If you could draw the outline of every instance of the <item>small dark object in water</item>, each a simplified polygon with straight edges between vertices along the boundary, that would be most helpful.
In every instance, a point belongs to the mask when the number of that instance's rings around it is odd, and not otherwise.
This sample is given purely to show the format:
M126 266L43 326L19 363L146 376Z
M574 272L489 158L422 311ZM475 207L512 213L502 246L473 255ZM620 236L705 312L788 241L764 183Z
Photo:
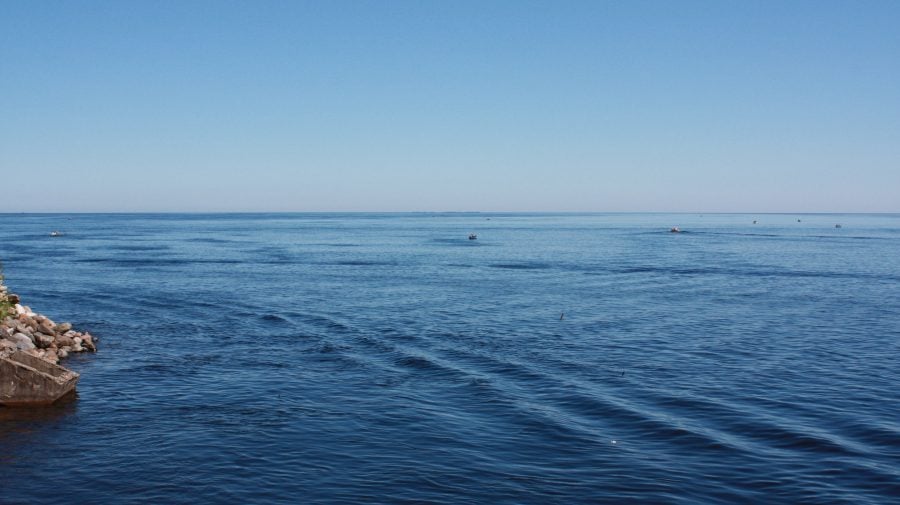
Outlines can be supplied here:
M563 320L564 318L564 313L561 313L559 320Z
M801 221L801 219L797 219L797 222L800 223Z
M835 228L842 228L842 225L841 224L837 224L836 223Z
M468 239L471 240L475 240L477 239L477 235L473 233L471 234L469 234Z
M753 220L753 224L757 224L757 220Z
M680 233L681 231L679 227L672 227L670 230L670 232L675 233Z

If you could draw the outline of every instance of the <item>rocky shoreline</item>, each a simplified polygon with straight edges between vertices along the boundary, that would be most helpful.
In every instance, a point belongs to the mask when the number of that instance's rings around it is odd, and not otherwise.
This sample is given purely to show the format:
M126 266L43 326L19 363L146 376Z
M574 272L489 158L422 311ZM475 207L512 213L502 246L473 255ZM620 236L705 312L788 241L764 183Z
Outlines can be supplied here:
M30 355L55 364L74 352L95 352L97 339L89 333L74 331L70 323L56 323L47 317L32 311L30 307L22 305L18 295L9 293L0 276L0 358L4 358L18 351L22 351Z

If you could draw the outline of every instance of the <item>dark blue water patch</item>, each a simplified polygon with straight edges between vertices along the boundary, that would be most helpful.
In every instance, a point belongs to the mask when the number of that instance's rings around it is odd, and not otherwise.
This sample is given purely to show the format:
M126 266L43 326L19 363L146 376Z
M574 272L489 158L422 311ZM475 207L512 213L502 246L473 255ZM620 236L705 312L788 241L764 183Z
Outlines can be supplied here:
M773 233L751 232L728 232L705 230L696 230L692 232L698 235L713 235L750 237L773 238L796 238L792 236L790 237L781 234Z
M145 245L139 244L114 244L112 245L104 246L104 250L136 251L167 251L171 249L171 246L162 244L163 245L157 244L156 245L150 244Z
M446 369L424 356L406 355L407 356L402 356L395 360L394 364L398 367L412 369L421 371L438 372L444 372Z
M344 334L348 333L352 331L350 327L330 317L306 313L299 313L293 312L294 319L301 323L306 324L315 328L319 328Z
M341 261L330 262L326 262L325 264L345 266L398 266L398 263L393 261L365 260L339 260Z
M821 239L830 240L838 239L857 240L896 240L896 239L888 237L860 236L848 235L833 236L835 235L815 235L810 237Z
M148 375L169 378L173 378L182 377L196 373L196 371L190 368L180 367L173 364L158 362L154 362L131 367L122 370L124 373L135 376Z
M183 239L183 241L191 243L212 244L229 244L240 243L237 240L218 237L192 237L190 238Z
M900 281L900 276L870 274L857 272L815 271L791 270L776 270L763 267L752 269L730 268L691 268L660 266L636 266L622 268L608 269L604 272L625 274L646 273L674 275L703 276L707 275L724 276L732 276L806 278L841 279L870 279L884 281ZM593 274L602 273L595 270L591 270L584 272Z
M786 233L740 232L728 232L708 230L693 230L692 233L699 235L760 238L762 239L800 242L804 242L812 240L827 241L864 240L876 240L895 241L896 238L885 236L847 235L841 233L829 235L797 233L796 232ZM689 231L682 231L683 234Z
M220 258L221 259L180 258L94 258L84 258L72 260L78 263L99 263L106 266L125 267L149 267L198 265L203 264L222 265L245 264L243 260Z
M539 262L508 262L506 263L498 263L490 264L489 267L498 269L517 270L545 270L553 268L553 265L549 263Z
M201 366L203 367L222 363L225 359L225 356L220 353L195 353L193 354L187 354L177 357L176 360L179 365L190 366L196 367Z
M474 239L469 239L466 237L456 239L448 238L439 238L431 239L430 243L444 246L459 247L483 247L492 245L492 243L485 242L484 240Z
M3 261L7 266L32 261L40 258L35 256L24 254L15 254L3 253Z
M286 317L280 315L274 314L265 314L260 316L259 317L260 321L267 323L273 323L285 325L289 325L293 323Z
M495 263L487 266L494 268L517 270L556 270L593 275L628 274L650 274L674 276L710 276L810 278L837 279L869 279L887 282L900 281L900 276L872 274L861 272L821 271L793 270L780 270L763 267L731 268L723 267L689 267L662 265L613 266L596 263L570 263L562 262L552 263L530 262L511 262L509 263Z

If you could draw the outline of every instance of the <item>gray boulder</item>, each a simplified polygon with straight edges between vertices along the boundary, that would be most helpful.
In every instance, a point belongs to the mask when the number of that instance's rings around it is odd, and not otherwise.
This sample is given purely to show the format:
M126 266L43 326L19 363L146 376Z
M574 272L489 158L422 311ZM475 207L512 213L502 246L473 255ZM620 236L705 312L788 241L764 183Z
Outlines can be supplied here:
M9 339L14 343L18 349L23 350L28 350L33 349L36 347L34 343L30 337L24 334L20 333L16 333Z

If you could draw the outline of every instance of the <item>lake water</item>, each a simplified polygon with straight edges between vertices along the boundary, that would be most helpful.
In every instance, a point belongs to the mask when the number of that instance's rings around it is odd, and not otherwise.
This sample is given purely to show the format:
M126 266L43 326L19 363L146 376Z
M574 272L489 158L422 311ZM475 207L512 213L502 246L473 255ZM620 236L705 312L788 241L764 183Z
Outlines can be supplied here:
M900 215L492 214L8 215L0 215L0 254L9 287L36 311L100 336L99 353L76 355L63 363L82 374L77 399L37 411L0 408L0 504L141 503L896 503L900 493Z

